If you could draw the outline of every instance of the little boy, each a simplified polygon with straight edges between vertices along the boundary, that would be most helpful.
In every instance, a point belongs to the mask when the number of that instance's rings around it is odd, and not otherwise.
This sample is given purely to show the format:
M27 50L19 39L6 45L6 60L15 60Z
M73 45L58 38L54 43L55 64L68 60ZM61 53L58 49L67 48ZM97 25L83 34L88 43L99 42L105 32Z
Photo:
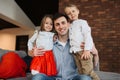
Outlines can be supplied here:
M93 40L91 34L91 29L88 24L87 21L82 19L78 19L79 13L79 9L77 8L78 7L72 4L68 4L70 5L67 5L64 9L65 12L70 19L71 24L69 30L70 46L71 46L70 48L70 52L74 54L73 55L75 59L76 64L78 68L78 72L81 74L91 75L89 76L91 76L93 80L100 80L98 76L93 70L93 61L92 59L93 55L91 54L91 50L92 50L96 49L94 45ZM83 41L85 43L84 50L79 46ZM94 55L98 56L98 55L96 52Z

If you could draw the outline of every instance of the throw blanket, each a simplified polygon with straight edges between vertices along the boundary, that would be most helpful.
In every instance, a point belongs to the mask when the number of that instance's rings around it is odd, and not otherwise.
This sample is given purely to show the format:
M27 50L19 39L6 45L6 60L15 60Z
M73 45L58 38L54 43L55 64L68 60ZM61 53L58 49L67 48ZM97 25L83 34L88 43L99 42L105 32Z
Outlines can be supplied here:
M18 56L19 55L14 52L8 52L8 53L2 56L0 63L0 78L6 79L9 78L21 77L25 77L26 76L26 72L27 66L25 62Z

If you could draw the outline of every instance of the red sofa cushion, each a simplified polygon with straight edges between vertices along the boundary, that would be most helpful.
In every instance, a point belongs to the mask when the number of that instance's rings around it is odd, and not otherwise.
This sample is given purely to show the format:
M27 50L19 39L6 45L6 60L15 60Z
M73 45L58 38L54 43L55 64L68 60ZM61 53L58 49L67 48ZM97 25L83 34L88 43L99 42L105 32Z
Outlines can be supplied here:
M19 57L18 54L17 54L14 52L7 52L6 54L2 56L0 63L0 78L4 78L5 79L9 78L24 77L26 76L26 71L27 67L26 63L22 60L23 59Z

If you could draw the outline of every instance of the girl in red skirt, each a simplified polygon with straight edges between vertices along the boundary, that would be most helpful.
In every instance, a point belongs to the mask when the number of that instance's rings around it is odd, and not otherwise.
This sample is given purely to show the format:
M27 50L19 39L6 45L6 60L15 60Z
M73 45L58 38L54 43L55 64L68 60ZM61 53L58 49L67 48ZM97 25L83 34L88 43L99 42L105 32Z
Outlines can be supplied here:
M38 73L43 73L49 76L55 76L57 74L56 65L54 58L53 51L52 53L53 43L53 39L54 33L52 32L53 30L53 25L52 16L50 15L46 15L42 20L41 22L40 29L39 31L36 30L32 37L28 40L28 49L31 50L32 50L34 46L34 41L37 48L44 48L45 52L43 55L39 56L34 56L32 61L31 63L30 70L31 68L31 73L34 75Z

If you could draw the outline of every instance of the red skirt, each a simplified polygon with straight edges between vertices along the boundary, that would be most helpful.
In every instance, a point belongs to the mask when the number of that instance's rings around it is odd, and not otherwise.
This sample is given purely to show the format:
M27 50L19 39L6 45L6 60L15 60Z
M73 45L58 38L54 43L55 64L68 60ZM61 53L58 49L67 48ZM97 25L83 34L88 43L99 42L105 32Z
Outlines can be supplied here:
M54 58L54 56L52 50L48 50L50 51L46 51L43 56L35 56L32 61L31 64L30 69L33 70L31 69L35 70L40 71L38 72L43 73L49 76L55 76L57 73L56 64Z

